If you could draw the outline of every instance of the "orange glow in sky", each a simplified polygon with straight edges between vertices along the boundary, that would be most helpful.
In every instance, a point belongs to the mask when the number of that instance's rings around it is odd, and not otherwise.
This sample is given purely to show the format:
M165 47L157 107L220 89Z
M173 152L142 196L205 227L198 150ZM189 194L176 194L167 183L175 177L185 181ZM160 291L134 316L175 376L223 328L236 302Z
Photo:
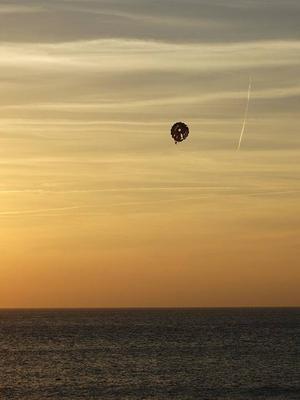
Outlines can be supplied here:
M217 19L213 11L204 20L197 8L184 13L175 7L167 13L162 4L151 8L142 0L136 10L130 6L94 4L91 10L85 2L50 2L52 7L29 2L16 2L11 6L0 4L0 70L1 74L0 127L0 307L38 307L299 306L300 211L299 152L300 40L287 32L292 13L277 15L276 6L268 24L261 24L254 14L265 12L257 7L251 15L257 26L246 26L239 32L242 15L236 14L233 22L224 5ZM175 146L170 135L170 128L174 122L183 120L189 125L190 134L186 141ZM249 74L252 78L251 101L241 149L236 151L246 103ZM178 17L183 37L178 37Z

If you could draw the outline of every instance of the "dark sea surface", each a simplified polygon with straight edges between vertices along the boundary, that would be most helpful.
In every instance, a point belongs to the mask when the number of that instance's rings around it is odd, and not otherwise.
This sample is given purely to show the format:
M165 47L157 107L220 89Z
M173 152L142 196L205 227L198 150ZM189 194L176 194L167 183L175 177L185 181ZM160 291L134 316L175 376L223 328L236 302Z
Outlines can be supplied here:
M300 309L119 309L109 310L0 310L0 399L42 400L47 399L126 399L130 400L141 399L212 399L256 399L300 399Z

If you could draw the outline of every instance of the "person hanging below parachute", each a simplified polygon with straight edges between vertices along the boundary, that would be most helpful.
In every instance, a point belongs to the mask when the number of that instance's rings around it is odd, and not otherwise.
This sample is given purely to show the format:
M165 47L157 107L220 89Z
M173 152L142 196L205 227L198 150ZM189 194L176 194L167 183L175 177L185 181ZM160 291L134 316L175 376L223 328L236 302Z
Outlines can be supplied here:
M189 129L187 125L185 123L181 122L177 122L172 126L171 131L171 135L175 142L176 145L179 142L181 142L187 138L189 134Z

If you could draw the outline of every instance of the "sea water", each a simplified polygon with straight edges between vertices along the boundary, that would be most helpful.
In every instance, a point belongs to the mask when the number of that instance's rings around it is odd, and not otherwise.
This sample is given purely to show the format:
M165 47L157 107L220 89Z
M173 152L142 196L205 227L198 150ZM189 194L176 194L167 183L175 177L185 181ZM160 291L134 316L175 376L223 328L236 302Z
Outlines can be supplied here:
M0 399L42 400L47 399L126 399L130 400L151 399L163 400L167 399L228 400L267 399L300 400L300 309L127 309L59 310L0 310Z

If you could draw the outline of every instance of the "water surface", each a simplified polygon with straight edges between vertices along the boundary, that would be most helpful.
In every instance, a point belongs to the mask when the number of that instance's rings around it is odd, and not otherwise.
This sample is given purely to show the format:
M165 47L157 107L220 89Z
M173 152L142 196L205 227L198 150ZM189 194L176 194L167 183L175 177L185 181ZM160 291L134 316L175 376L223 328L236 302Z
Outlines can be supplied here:
M0 399L40 400L47 399L126 399L130 400L151 399L198 399L216 400L255 399L300 400L300 309L105 309L93 310L0 310Z

